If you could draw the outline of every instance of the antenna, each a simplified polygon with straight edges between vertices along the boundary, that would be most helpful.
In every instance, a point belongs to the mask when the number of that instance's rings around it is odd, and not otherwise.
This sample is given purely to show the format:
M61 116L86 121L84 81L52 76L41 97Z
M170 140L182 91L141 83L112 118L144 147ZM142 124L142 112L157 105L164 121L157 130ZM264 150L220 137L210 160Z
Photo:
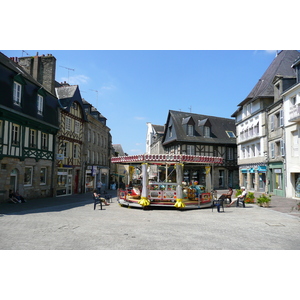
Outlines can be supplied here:
M27 54L25 55L30 55L24 50L22 50L22 56L23 58L23 53Z
M192 112L192 106L189 107L190 113Z
M67 68L69 67L59 66L68 70L68 84L69 82L69 72L70 70L75 71L75 69Z
M97 94L97 107L98 105L98 90L89 89L92 91L96 92Z

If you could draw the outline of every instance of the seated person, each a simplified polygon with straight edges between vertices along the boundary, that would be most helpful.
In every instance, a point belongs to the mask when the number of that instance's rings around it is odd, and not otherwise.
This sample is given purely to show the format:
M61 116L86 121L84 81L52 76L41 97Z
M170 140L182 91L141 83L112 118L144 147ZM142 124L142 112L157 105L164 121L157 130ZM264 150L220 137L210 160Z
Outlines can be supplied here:
M242 193L242 194L237 197L238 198L233 199L231 203L228 205L226 206L228 207L232 206L236 201L242 198L244 198L247 193L245 190L245 187L241 187Z
M27 202L22 195L20 195L18 190L17 189L15 194L14 192L14 195L17 199L23 203Z
M100 201L105 203L105 205L109 205L111 204L107 203L106 199L102 197L101 196L101 195L97 193L97 189L94 189L93 193L93 197L94 195L95 199L99 199Z
M9 202L16 203L21 203L21 200L18 200L16 197L14 192L10 189L9 192Z
M232 187L227 188L229 189L227 193L225 194L223 194L218 198L224 200L226 199L229 199L231 203L231 197L233 193L233 191Z

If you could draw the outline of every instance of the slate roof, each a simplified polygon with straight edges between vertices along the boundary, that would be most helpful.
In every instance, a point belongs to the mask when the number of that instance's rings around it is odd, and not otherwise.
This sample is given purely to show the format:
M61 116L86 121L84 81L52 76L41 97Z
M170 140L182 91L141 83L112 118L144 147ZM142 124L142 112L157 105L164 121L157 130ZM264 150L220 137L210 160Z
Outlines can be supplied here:
M116 152L118 152L119 156L124 156L125 154L123 149L121 145L122 144L114 144L112 145Z
M85 112L81 95L79 89L78 85L64 85L59 87L55 87L56 94L58 98L58 101L60 108L69 111L71 106L74 101L78 102L82 110L84 120L87 121L87 117Z
M273 80L275 76L291 77L296 75L292 67L292 66L296 59L300 57L300 53L296 50L283 50L278 54L262 76L254 87L244 101L243 101L238 105L242 105L251 99L253 101L258 98L269 97L274 97L274 91Z
M164 129L165 127L161 125L152 125L152 126L158 135L159 134L164 134Z
M173 142L195 143L208 144L236 144L236 138L231 138L227 135L226 131L231 131L235 134L236 133L235 120L233 119L224 118L213 116L192 113L186 112L169 110L168 118L165 133L163 140L163 146ZM188 136L186 132L185 128L182 123L183 120L190 117L192 117L195 123L195 136ZM211 137L204 137L201 129L201 125L205 119L205 123L209 121L211 128ZM176 133L173 139L166 138L166 135L168 127L171 122Z
M31 82L40 87L43 87L48 93L52 94L51 92L40 83L36 80L28 73L16 62L12 59L9 58L1 52L0 53L0 63L12 70L18 74L20 74L26 79Z

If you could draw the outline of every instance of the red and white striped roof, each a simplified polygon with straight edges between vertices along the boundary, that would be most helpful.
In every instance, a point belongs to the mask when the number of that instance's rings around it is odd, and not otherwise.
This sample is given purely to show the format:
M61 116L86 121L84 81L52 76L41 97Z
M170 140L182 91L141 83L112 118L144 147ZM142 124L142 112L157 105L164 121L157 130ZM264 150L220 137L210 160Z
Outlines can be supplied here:
M223 157L201 156L191 155L171 154L145 154L141 155L123 156L110 158L112 163L126 164L135 163L168 163L172 164L179 163L187 163L210 164L223 164Z

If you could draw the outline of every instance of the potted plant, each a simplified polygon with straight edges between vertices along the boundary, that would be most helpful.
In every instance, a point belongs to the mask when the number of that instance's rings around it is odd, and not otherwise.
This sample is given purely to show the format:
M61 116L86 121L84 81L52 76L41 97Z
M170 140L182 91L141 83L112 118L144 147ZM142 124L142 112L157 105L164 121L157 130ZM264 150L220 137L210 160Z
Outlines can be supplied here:
M269 207L269 204L271 200L271 195L262 194L260 197L257 197L256 201L259 206L264 207Z
M255 202L254 199L255 201L255 196L253 192L248 192L246 198L245 199L245 203L254 203Z
M292 207L292 210L295 210L300 211L300 202L297 202L295 207Z

